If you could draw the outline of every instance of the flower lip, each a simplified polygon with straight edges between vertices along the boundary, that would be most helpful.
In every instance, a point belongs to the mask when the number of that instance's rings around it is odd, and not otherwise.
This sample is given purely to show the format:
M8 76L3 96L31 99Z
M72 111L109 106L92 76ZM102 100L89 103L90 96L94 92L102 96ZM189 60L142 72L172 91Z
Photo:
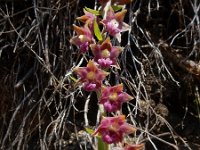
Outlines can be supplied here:
M82 53L87 51L88 49L88 47L89 43L87 42L83 43L82 43L78 46L80 46L80 52Z
M103 68L107 68L111 66L113 63L113 61L108 58L104 59L103 57L102 59L98 59L98 61L99 65Z
M111 36L115 36L118 32L119 34L121 30L119 28L119 22L118 22L114 19L110 20L112 21L107 22L107 24L106 28L107 26L106 30Z
M94 83L85 83L83 86L83 88L87 91L92 91L96 89L97 85Z

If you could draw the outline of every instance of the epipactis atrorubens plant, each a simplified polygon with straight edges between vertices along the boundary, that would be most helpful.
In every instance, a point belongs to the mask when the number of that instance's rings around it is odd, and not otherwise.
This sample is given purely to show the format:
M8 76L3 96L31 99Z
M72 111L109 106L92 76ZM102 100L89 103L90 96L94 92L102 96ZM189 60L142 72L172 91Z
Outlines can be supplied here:
M115 38L121 44L121 33L130 30L130 26L124 22L124 18L127 11L124 7L126 3L127 4L131 2L131 0L99 0L100 6L98 10L94 10L86 7L84 9L84 15L77 18L84 25L80 27L76 25L73 25L74 31L76 32L76 36L72 37L70 41L73 44L79 49L79 53L83 54L91 50L93 56L93 60L89 60L86 67L77 67L73 70L79 77L77 83L80 83L85 91L89 91L90 92L95 91L99 100L99 105L103 107L103 111L100 124L95 131L87 128L86 130L91 134L97 137L98 141L98 150L109 150L111 144L115 145L113 149L122 150L138 150L143 149L144 145L142 144L135 144L129 143L127 144L124 140L124 136L134 133L137 130L133 126L127 123L125 116L121 112L122 103L130 101L134 98L123 91L123 84L120 84L112 86L107 86L103 84L106 79L106 77L111 73L107 72L109 68L114 67L120 70L120 66L117 62L118 57L123 50L123 48L119 46L112 45L111 40ZM106 112L112 114L116 114L113 116L106 116Z

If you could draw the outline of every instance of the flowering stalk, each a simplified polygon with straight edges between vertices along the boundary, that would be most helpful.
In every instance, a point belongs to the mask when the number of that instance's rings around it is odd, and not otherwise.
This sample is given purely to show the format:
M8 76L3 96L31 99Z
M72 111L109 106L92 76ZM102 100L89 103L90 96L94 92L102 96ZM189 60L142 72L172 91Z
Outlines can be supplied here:
M86 67L78 67L73 70L79 76L78 83L82 84L84 90L89 92L96 91L97 97L98 95L99 105L103 106L102 120L101 120L100 124L96 130L91 132L88 130L92 135L97 136L99 144L103 142L103 146L98 146L98 150L105 149L109 149L109 145L112 144L123 143L123 138L127 135L135 132L136 130L133 126L127 123L124 115L121 114L121 110L122 104L129 101L133 99L133 97L123 91L123 84L119 84L114 86L107 86L103 84L109 74L110 73L105 71L112 67L120 68L117 62L118 57L123 50L123 48L119 46L113 46L110 39L116 38L120 44L121 42L121 34L122 32L130 30L130 26L123 21L127 11L126 9L122 9L121 5L127 4L132 0L99 0L101 6L101 10L97 11L86 7L83 11L84 11L84 15L77 18L81 23L85 24L81 27L73 25L76 36L71 38L70 42L78 48L80 53L84 55L85 52L91 51L93 55L93 60L89 60L89 61ZM132 144L128 144L127 146L121 148L125 150L138 150L143 148L143 145ZM106 112L116 114L117 111L119 115L110 116L106 116Z

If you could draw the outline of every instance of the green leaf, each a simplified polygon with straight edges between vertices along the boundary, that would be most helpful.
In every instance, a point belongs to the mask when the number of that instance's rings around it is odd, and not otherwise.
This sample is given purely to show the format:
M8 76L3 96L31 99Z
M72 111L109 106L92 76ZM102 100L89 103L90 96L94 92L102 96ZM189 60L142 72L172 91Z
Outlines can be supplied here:
M98 146L98 150L109 150L109 145L107 143L103 142L102 138L98 137L97 138Z
M100 11L95 10L87 7L85 7L85 10L93 14L98 16L99 14L100 16Z
M120 5L112 5L112 7L114 11L118 11L122 9L124 7Z
M89 128L85 127L87 128L85 128L88 133L92 135L95 131L93 129Z
M94 23L94 33L98 40L101 41L103 40L99 27L98 23L97 22L95 18Z
M72 81L76 83L77 82L79 81L74 77L70 75L69 77Z

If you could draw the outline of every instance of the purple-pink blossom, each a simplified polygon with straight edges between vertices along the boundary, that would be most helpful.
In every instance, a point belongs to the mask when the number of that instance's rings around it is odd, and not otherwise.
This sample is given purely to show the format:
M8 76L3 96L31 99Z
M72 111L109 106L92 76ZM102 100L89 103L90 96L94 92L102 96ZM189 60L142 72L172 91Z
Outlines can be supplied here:
M100 135L103 141L109 144L114 143L122 142L124 135L129 134L135 132L136 129L131 125L126 122L124 114L119 116L111 117L105 117L102 119L100 124L96 131L94 133L95 136L96 134Z
M71 38L70 42L75 45L79 48L80 48L80 52L82 53L88 51L89 45L94 42L93 35L91 31L88 26L88 24L84 24L86 25L84 27L80 27L75 25L73 25L75 31L77 35L72 38Z
M117 66L117 59L119 55L122 51L122 47L116 46L112 46L112 44L109 38L108 38L101 44L92 44L90 45L92 52L94 56L94 60L103 68L108 68L112 65L113 66Z
M108 87L102 86L101 92L101 96L99 102L101 105L102 103L106 111L110 112L114 112L120 110L123 103L129 101L133 99L134 98L125 92L123 92L123 85L121 84L117 84L119 85Z
M95 19L97 19L97 16L89 12L84 9L84 15L81 16L76 19L88 25L89 28L92 32L93 30L93 24Z
M125 15L127 11L128 10L124 9L122 11L115 13L113 9L112 8L112 7L109 8L106 14L105 20L104 18L102 21L102 22L105 27L106 32L110 33L108 34L118 39L119 42L121 42L121 32L127 31L130 30L130 26L124 22L123 22Z
M102 84L102 82L108 74L108 73L102 70L97 67L97 64L94 64L96 63L90 60L87 65L87 67L78 67L74 69L75 73L77 73L80 78L79 82L83 83L83 88L87 91L92 91L96 90L100 88Z

